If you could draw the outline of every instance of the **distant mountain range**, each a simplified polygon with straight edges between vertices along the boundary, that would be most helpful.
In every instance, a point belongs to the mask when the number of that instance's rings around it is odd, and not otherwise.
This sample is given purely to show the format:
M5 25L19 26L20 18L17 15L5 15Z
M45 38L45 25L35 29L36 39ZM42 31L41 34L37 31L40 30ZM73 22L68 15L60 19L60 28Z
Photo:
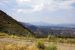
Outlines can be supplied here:
M31 31L35 33L35 35L37 35L39 37L47 37L49 34L52 35L59 37L75 37L75 25L71 24L64 24L52 25L34 25L22 22L21 22L23 26L25 26L31 30L33 30Z
M51 24L53 23L49 24L51 23L39 22L34 22L30 24L33 24L31 25L40 26L51 26L62 27L70 27L75 28L75 24L74 23L72 24L68 23L70 24L63 24L65 23L61 24Z
M1 10L0 11L0 32L3 32L9 34L10 35L14 34L12 35L23 36L27 36L28 34L32 34L31 30L30 30L21 24L10 16L6 14L6 13Z
M75 28L75 24L54 24L46 23L42 22L44 23L38 22L34 23L30 23L33 25L38 26L52 26L56 27L54 26L59 27L66 27Z

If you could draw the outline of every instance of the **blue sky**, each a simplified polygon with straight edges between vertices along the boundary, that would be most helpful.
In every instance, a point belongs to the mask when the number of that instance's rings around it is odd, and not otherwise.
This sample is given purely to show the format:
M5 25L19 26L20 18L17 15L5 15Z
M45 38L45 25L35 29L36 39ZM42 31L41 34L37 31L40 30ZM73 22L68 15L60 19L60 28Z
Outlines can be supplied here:
M4 11L15 19L22 22L31 23L37 23L35 22L40 23L57 24L75 24L75 0L0 0L0 9Z

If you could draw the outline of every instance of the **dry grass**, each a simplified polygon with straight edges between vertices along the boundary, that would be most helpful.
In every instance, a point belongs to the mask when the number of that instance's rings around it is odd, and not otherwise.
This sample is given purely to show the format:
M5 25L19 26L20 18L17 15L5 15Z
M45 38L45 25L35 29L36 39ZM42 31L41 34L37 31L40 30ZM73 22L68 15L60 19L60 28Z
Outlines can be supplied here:
M21 45L13 44L0 44L0 50L39 50L35 44L29 46L25 45Z
M58 43L57 46L58 50L75 50L75 44L71 44L63 43Z
M12 44L0 44L0 50L26 50L27 46L26 45L22 45Z
M39 49L34 43L33 45L28 47L27 50L39 50Z
M43 46L41 45L45 45L43 44L45 43L43 43L38 46L36 45L39 43L35 42L33 43L28 45L28 44L17 43L5 42L1 42L0 40L0 50L40 50L42 49L37 47L41 46L40 45L42 46L41 47ZM43 50L47 50L46 47L47 49L46 45L45 48ZM53 47L53 46L51 47L52 49ZM50 45L49 44L49 46L50 46ZM54 47L55 47L56 46L54 46Z
M37 47L37 45L34 43L29 45L24 45L24 44L13 44L14 43L0 42L0 50L41 50ZM60 43L60 44L58 43L58 44L55 44L55 43L48 43L47 45L45 45L46 46L44 50L75 50L75 45L73 44ZM48 45L49 44L49 45Z
M75 40L75 39L65 38L57 38L51 37L53 38L49 37L51 38L29 38L23 37L19 37L12 35L10 36L4 33L0 33L0 50L40 50L40 48L38 48L39 46L43 47L41 46L45 47L43 50L52 50L53 47L54 49L55 50L69 50L67 49L75 50L74 48L75 48L75 46L74 47L75 44ZM38 42L36 41L42 41L40 42L36 43ZM49 44L52 42L53 42L53 44ZM74 44L73 46L71 46L71 44ZM67 45L62 45L65 44L67 44ZM39 44L38 46L36 45ZM60 44L61 42L62 44ZM70 44L69 46L68 44ZM58 44L57 45L57 43L58 43ZM44 45L45 45L46 46L44 46Z

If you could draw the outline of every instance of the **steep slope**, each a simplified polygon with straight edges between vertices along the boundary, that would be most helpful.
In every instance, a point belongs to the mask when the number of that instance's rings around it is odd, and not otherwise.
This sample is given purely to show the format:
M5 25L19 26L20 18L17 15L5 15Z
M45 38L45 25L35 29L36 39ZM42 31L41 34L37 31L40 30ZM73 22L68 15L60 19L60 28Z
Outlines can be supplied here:
M9 35L13 34L16 35L20 35L25 36L29 34L33 34L32 33L28 28L24 27L22 26L24 25L22 25L17 21L12 18L4 12L1 10L0 11L0 32L4 32L9 34Z

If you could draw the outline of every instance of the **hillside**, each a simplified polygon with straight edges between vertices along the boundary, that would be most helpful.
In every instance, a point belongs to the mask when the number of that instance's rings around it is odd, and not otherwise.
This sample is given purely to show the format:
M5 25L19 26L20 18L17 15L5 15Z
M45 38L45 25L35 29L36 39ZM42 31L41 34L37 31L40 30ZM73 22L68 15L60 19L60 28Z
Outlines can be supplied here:
M6 33L10 35L13 34L14 35L18 35L19 36L20 35L25 36L29 34L32 34L31 30L27 29L29 28L23 27L23 25L22 25L17 21L11 17L1 10L0 11L0 32L2 32Z

